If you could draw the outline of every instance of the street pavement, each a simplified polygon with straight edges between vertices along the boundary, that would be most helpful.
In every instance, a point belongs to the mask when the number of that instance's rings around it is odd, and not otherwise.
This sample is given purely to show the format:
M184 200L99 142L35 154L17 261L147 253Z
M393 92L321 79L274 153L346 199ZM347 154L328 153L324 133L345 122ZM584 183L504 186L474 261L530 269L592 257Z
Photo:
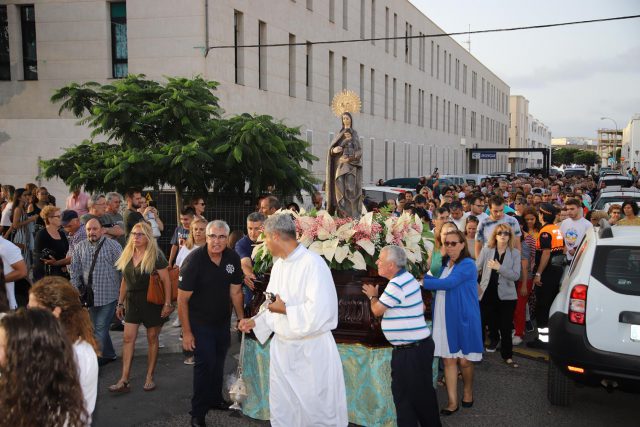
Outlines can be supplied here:
M575 389L573 405L567 408L550 406L546 398L546 384L547 366L544 354L521 346L515 348L515 360L520 364L520 368L512 368L502 362L499 352L485 355L484 360L476 365L474 408L462 408L452 416L442 418L443 426L516 426L520 427L555 426L639 426L637 412L640 395L617 391L609 393L602 388L584 387ZM92 426L100 427L129 426L189 426L189 415L193 366L184 365L179 338L179 328L172 327L170 320L165 326L161 334L161 347L155 380L158 388L150 393L142 390L146 368L146 335L142 326L138 338L131 376L131 391L126 394L110 394L106 388L118 380L121 370L121 359L100 369L98 398ZM206 419L209 426L260 426L269 425L268 421L256 420L227 411L210 411ZM232 333L232 345L226 360L225 377L236 370L239 347L238 334ZM116 350L120 356L122 332L111 332ZM446 393L444 387L438 387L438 399L441 407L446 404Z

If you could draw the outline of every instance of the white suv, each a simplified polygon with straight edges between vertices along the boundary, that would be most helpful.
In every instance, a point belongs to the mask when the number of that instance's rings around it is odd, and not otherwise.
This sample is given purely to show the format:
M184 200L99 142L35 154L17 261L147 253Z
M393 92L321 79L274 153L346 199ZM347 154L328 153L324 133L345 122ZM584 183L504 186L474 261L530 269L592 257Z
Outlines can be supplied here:
M601 384L609 388L624 386L634 390L640 390L640 226L620 226L608 227L603 222L601 227L590 230L584 237L562 282L560 290L551 307L549 321L549 335L548 400L555 405L568 405L571 400L573 380L591 384Z

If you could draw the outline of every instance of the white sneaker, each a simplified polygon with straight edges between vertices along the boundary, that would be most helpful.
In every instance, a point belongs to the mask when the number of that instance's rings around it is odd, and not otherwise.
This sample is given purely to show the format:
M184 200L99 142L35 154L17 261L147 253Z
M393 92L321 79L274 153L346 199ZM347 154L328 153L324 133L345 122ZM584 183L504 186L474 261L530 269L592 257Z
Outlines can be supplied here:
M181 327L181 325L179 317L176 317L176 318L172 324L173 327Z
M516 346L522 344L523 340L522 338L518 336L514 336L512 339L512 345Z

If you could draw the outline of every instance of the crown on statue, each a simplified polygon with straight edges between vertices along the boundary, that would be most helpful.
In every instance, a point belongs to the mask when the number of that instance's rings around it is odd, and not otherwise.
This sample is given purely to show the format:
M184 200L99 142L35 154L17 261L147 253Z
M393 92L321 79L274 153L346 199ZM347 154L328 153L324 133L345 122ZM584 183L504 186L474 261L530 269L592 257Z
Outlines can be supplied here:
M353 114L359 112L361 108L361 101L358 95L354 91L345 89L340 92L336 93L333 98L331 106L333 113L338 117L342 116L343 113L348 112Z

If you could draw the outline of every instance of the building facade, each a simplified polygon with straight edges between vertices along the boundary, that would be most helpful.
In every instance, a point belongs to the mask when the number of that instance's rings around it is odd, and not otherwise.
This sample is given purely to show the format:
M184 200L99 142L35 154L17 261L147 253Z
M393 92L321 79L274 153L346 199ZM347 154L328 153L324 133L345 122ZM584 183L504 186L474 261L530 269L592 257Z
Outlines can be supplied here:
M638 170L640 170L640 114L635 114L631 119L623 130L621 157L621 162L624 170L635 167Z
M529 113L529 100L521 95L511 95L509 101L509 121L510 125L509 132L509 147L516 149L543 148L550 149L552 136L550 131L544 123ZM527 152L511 153L509 157L510 172L517 172L525 168L541 168L543 165L543 157L542 153Z
M220 83L217 95L226 114L253 113L269 114L291 126L298 126L319 160L310 166L316 176L324 180L324 161L330 140L340 128L340 120L331 114L330 104L334 94L344 89L354 90L362 100L362 110L354 116L354 127L362 138L364 153L364 181L428 174L436 167L447 173L463 173L467 170L466 148L508 148L509 108L509 86L450 37L421 37L445 33L406 0L273 0L267 1L233 0L139 0L126 2L95 0L72 2L61 0L0 0L0 34L7 33L6 41L0 36L0 182L21 185L38 175L38 159L59 156L64 148L82 142L90 133L67 114L58 115L59 106L48 101L55 89L71 82L95 81L105 83L131 73L162 80L164 76L202 76ZM506 169L507 156L500 154L496 160L484 160L479 166L480 173ZM59 193L68 190L59 182L45 183ZM352 40L347 43L318 44L314 42Z

